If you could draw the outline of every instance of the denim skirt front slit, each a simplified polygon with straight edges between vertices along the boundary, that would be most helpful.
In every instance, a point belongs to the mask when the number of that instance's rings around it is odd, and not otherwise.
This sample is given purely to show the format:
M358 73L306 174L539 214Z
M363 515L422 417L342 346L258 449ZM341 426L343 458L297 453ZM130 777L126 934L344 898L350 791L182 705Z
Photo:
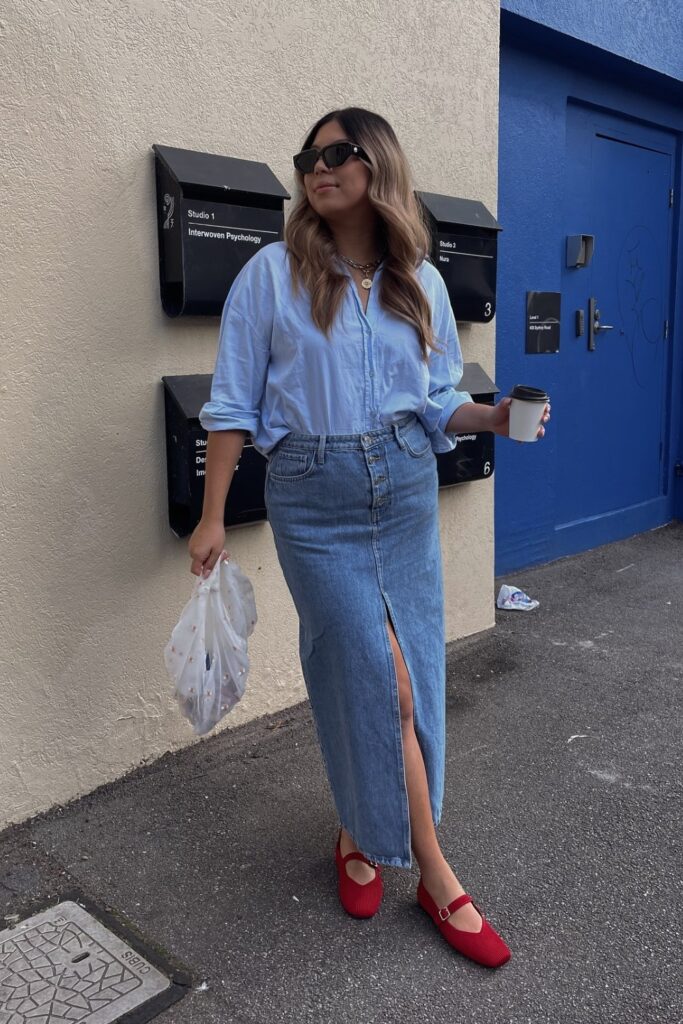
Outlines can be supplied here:
M299 618L299 656L326 772L339 819L363 854L378 863L409 868L412 863L410 820L403 751L399 694L392 648L386 622L390 619L410 677L416 734L424 758L434 825L440 822L444 787L445 739L445 621L438 511L438 479L436 458L428 436L414 412L390 425L360 434L309 434L290 432L268 453L265 500L279 562Z

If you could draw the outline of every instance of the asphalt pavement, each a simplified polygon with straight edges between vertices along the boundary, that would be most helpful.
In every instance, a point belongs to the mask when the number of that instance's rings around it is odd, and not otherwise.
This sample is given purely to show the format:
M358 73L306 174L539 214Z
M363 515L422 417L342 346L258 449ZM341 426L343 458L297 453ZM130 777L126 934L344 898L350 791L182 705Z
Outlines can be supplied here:
M681 684L683 668L683 523L676 524L497 580L519 586L541 602L533 612L496 611L496 628L448 645L446 798L439 834L443 849L465 888L512 948L512 960L496 971L477 966L449 948L414 898L419 869L384 868L385 894L380 912L367 922L349 918L338 904L333 854L337 823L307 703L229 730L149 764L63 807L56 807L0 834L0 929L78 890L187 972L185 995L154 1018L162 1024L303 1024L416 1024L612 1024L681 1024L683 1017L681 958Z

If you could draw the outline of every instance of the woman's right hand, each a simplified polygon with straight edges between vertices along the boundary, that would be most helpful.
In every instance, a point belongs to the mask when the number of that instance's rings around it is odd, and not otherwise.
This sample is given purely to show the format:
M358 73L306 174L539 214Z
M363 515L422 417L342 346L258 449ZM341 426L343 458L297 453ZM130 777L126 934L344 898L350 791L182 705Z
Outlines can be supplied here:
M188 547L191 559L191 572L195 575L204 577L209 575L219 557L224 559L229 557L228 551L224 549L225 539L225 528L223 523L219 521L206 521L202 518L189 538Z

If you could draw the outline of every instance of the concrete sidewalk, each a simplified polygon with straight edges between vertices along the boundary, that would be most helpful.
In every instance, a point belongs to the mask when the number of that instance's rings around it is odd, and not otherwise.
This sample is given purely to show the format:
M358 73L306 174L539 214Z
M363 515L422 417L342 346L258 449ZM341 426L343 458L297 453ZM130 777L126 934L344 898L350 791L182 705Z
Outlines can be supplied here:
M512 948L512 960L496 972L477 966L452 951L414 900L418 871L386 868L383 908L369 922L350 919L338 905L333 854L337 823L307 705L253 722L155 762L62 808L58 807L0 835L0 915L36 913L76 886L187 967L193 980L187 995L155 1018L164 1024L316 1022L475 1024L650 1024L683 1022L681 967L681 683L683 668L683 524L677 524L499 580L520 586L542 603L534 612L497 612L497 629L449 645L447 782L440 836L445 853L465 887Z

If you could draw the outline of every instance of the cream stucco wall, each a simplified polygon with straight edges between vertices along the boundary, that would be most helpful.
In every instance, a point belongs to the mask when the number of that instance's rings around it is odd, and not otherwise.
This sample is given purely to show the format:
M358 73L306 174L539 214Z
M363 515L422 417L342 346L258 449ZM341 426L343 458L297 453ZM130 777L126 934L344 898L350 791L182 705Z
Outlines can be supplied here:
M418 188L480 199L496 213L498 0L437 0L428 3L333 0L259 0L253 5L229 5L220 0L92 0L8 0L0 14L3 226L0 238L3 293L0 433L3 512L0 525L4 582L0 599L0 828L89 791L170 750L198 741L175 707L161 652L193 585L186 545L170 532L167 515L162 375L213 371L218 320L165 318L159 303L152 142L265 161L292 193L291 156L316 118L332 107L356 104L377 110L390 120L409 155ZM250 642L251 672L244 700L218 728L230 727L306 698L298 661L296 614L276 559L270 526L265 522L228 531L227 547L254 583L259 621ZM493 488L489 481L443 490L440 498L449 641L493 625ZM460 328L465 360L477 360L493 377L494 327L464 324Z

